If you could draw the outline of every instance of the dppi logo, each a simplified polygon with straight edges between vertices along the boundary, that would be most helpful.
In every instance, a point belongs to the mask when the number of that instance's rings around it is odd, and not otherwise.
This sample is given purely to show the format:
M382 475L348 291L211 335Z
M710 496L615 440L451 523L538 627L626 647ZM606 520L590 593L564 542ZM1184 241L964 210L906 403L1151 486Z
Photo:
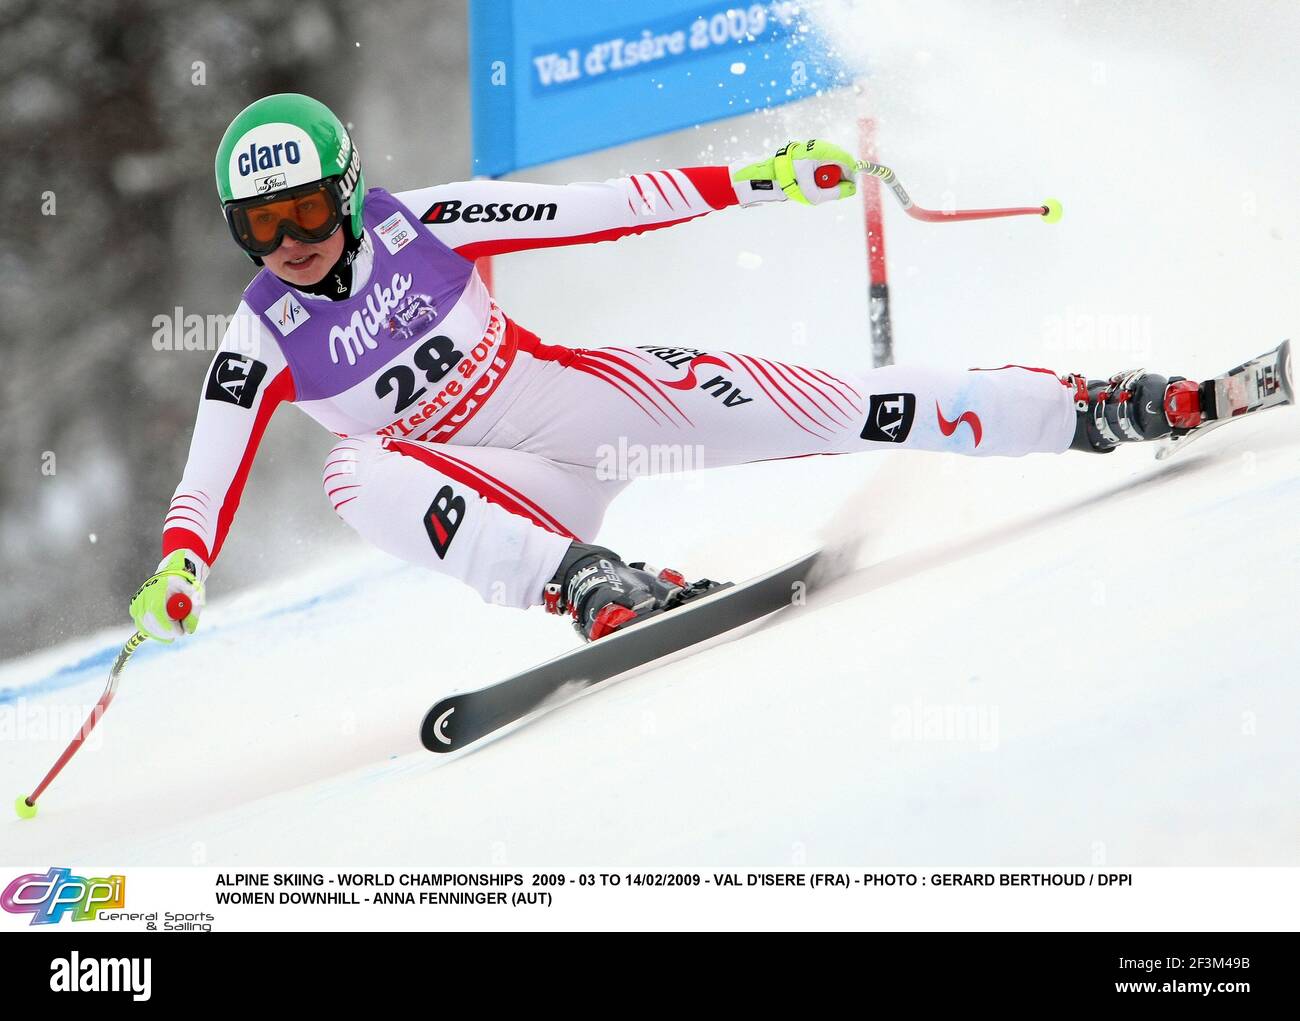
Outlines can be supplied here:
M32 914L30 925L58 923L69 910L73 912L72 921L94 920L100 910L124 908L125 899L125 875L116 875L100 878L87 878L71 875L68 868L50 868L46 874L23 874L11 881L0 896L0 907L12 914Z
M282 155L285 162L295 164L300 163L301 153L298 143L292 140L284 143L279 142L269 146L261 146L250 143L248 150L239 154L237 164L240 175L246 177L256 171L269 170L282 165Z

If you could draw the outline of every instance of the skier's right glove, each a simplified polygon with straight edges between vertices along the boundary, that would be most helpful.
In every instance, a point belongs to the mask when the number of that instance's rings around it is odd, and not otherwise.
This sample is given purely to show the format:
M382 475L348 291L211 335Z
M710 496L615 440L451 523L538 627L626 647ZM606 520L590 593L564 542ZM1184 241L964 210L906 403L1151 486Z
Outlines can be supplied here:
M191 550L178 550L163 559L154 575L143 584L131 600L130 613L138 630L148 637L168 644L181 636L194 633L198 625L200 612L204 603L204 588L200 577L207 574L207 565ZM191 608L189 614L179 621L170 618L167 607L168 602L176 593L189 597Z
M781 147L774 156L762 161L733 169L732 180L742 205L784 197L805 205L813 205L853 196L856 192L855 179L856 165L852 156L840 147L822 140L811 140L804 142L792 141ZM839 166L840 173L832 184L823 187L818 179L818 168L828 164ZM742 182L748 182L748 188L742 187Z

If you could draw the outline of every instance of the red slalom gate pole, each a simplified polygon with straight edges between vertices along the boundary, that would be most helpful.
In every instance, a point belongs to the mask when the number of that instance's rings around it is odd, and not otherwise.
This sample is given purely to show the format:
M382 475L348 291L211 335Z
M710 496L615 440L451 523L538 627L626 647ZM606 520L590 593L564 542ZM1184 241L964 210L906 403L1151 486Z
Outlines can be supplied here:
M1037 206L944 211L928 209L917 205L903 187L892 169L867 160L859 160L856 165L856 173L878 179L891 190L909 216L915 219L930 223L972 220L1031 215L1038 216L1049 224L1061 220L1062 208L1059 200L1047 199ZM826 164L817 168L815 179L819 187L831 187L843 180L843 172L838 164Z
M883 211L880 181L876 177L865 176L860 180L858 190L863 198L868 270L868 314L873 366L878 367L893 364L892 320L885 250ZM864 117L859 119L859 152L863 161L871 161L875 156L875 122L873 118Z
M31 818L36 815L36 801L85 742L108 708L115 694L120 676L126 664L137 649L147 640L147 636L137 630L127 641L118 655L110 672L105 690L77 734L30 795L20 795L15 804L16 813L23 818ZM182 593L175 593L168 599L166 607L169 617L174 620L183 620L192 610L191 599Z

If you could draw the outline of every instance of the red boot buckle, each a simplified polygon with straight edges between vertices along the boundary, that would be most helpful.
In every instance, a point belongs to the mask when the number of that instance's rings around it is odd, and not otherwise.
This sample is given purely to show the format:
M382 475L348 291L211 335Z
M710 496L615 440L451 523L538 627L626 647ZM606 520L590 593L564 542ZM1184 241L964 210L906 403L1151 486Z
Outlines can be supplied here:
M1080 374L1075 373L1060 378L1063 384L1074 389L1074 398L1077 410L1081 412L1087 410L1089 399L1088 387L1086 377Z
M1192 429L1201 423L1202 415L1199 384L1191 380L1179 380L1168 385L1164 398L1164 411L1170 426L1175 429Z
M660 571L658 575L658 579L670 585L682 588L687 588L687 582L685 576L676 570L665 568Z
M617 604L611 603L602 608L593 618L589 638L594 641L616 630L636 617L636 613L632 609Z

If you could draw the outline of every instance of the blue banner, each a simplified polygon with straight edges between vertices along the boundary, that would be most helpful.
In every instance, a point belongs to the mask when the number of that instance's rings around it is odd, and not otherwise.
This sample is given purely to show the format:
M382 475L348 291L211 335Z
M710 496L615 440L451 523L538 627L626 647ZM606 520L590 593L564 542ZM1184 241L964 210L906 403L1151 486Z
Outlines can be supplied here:
M850 78L821 41L806 16L807 5L785 0L731 7L721 0L685 4L678 0L622 0L616 4L584 0L471 0L469 32L474 174L490 176L804 98L850 83Z

